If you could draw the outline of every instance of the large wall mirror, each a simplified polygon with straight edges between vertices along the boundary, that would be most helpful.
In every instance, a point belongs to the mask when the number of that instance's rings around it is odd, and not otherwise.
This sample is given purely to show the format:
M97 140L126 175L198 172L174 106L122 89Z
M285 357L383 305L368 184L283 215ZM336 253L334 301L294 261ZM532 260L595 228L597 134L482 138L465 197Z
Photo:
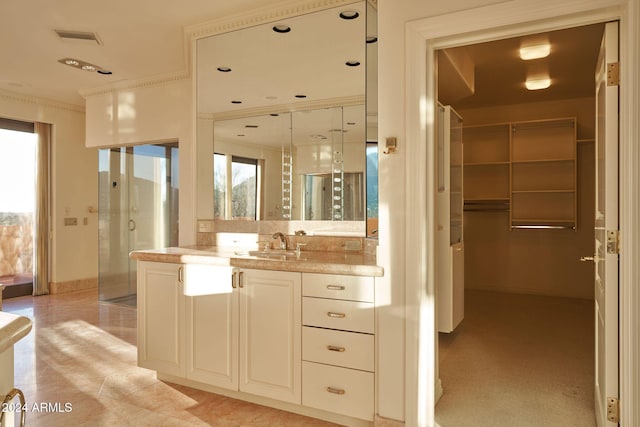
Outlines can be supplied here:
M199 219L235 220L262 220L335 221L335 229L340 230L340 221L366 221L370 225L367 235L376 236L377 221L377 155L375 110L371 92L376 86L371 68L375 44L375 10L365 0L328 9L198 39L196 43L197 139L197 214Z

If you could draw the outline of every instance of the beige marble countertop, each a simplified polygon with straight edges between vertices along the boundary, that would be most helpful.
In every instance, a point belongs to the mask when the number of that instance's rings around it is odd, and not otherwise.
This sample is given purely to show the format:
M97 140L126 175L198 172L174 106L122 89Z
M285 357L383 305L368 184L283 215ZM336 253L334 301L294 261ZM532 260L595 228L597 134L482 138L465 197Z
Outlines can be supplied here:
M32 327L32 321L26 317L0 311L0 354L12 346L18 341L27 335L30 331Z
M346 251L338 252L302 251L300 257L292 256L271 257L255 256L248 255L249 251L238 248L221 248L213 246L189 246L185 247L171 247L160 249L133 251L129 257L134 260L179 263L193 263L219 265L227 265L242 268L299 272L369 276L383 276L383 268L377 265L375 256L361 253L354 253Z

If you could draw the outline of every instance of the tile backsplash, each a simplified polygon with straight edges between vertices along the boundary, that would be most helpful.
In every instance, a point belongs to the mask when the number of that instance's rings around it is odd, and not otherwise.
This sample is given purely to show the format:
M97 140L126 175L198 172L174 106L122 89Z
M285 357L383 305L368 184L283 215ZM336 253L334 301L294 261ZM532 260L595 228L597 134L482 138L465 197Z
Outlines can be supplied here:
M346 251L376 255L377 240L364 238L365 231L363 222L341 222L339 231L331 231L331 227L336 225L330 221L315 221L311 222L291 221L230 221L198 220L197 245L202 246L210 246L256 248L263 247L265 242L269 242L272 249L276 247L277 241L271 237L275 232L282 232L287 236L288 248L295 249L297 243L304 243L303 251ZM298 236L295 231L304 230L306 235Z

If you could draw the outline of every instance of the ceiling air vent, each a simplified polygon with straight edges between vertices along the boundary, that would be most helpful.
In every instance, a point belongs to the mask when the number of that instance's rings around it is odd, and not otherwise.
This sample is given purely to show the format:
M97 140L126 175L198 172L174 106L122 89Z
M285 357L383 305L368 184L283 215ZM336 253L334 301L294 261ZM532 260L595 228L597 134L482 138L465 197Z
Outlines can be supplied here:
M85 32L64 30L60 30L56 29L55 32L62 40L69 41L94 42L99 45L102 44L97 34L92 32Z

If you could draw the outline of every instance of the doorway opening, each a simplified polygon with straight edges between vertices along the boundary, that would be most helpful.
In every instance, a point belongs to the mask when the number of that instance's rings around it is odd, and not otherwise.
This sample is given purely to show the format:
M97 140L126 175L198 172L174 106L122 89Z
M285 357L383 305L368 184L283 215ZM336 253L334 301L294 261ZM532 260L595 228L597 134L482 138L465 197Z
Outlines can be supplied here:
M137 274L136 263L128 258L131 251L163 247L178 246L178 142L163 144L150 144L99 150L99 301L135 306L137 302Z
M594 380L593 263L580 263L580 258L594 252L595 182L595 69L605 24L596 24L445 49L437 51L439 103L451 107L462 119L463 164L462 181L463 238L464 252L462 301L449 301L445 307L438 296L437 313L464 311L464 320L438 335L439 376L445 393L434 410L439 425L483 425L478 419L494 425L596 425L594 406ZM517 55L522 47L544 45L551 46L551 54L527 61ZM551 87L538 90L525 90L525 78L538 81L551 76ZM440 214L440 197L435 210Z
M0 118L0 199L0 286L4 285L1 296L5 299L22 296L31 295L33 291L35 229L37 154L37 136L34 132L34 124L30 123Z

